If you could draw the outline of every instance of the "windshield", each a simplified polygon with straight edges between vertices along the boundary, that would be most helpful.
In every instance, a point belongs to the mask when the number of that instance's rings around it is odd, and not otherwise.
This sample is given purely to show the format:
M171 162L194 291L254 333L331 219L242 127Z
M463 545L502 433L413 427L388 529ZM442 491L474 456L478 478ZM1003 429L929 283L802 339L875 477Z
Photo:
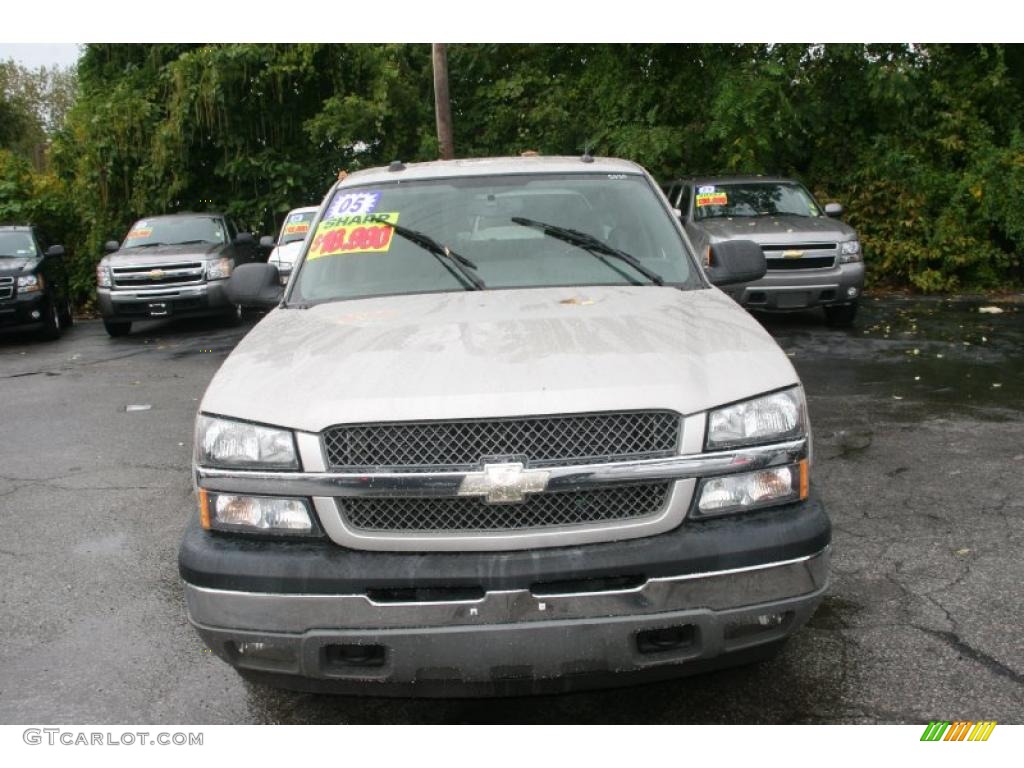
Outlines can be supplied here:
M124 247L131 248L152 245L198 244L204 243L222 244L227 241L222 221L217 217L197 215L198 216L184 216L162 217L139 220L132 227L125 240Z
M670 218L644 176L620 174L534 174L526 175L479 176L339 188L332 197L310 243L288 301L306 303L379 295L469 290L475 287L464 272L469 269L488 289L525 287L650 284L651 280L624 260L607 255L607 245L627 254L668 283L695 288L703 285ZM550 228L571 229L586 236L554 237ZM526 225L526 221L543 222L549 228ZM387 222L398 225L404 232L396 232Z
M699 185L696 190L695 201L695 218L699 220L718 217L749 217L786 215L806 217L816 217L823 214L809 192L801 185L791 182L766 182L764 183L720 184Z
M38 252L34 240L29 232L0 232L0 258L37 258Z
M313 209L302 211L292 211L288 216L282 226L281 232L278 241L278 245L282 245L288 243L303 240L308 232L313 220L317 214L317 209Z

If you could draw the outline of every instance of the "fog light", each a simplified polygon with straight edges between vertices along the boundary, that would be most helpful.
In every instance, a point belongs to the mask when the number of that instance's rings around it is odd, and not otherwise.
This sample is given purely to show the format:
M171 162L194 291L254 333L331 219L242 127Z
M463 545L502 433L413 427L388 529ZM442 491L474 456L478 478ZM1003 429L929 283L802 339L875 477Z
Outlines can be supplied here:
M214 493L201 488L199 492L200 508L200 520L204 528L224 531L296 535L317 535L306 501L298 498L264 497Z
M31 316L33 320L37 320L41 317L41 313L37 310L33 310L31 313Z
M229 656L241 667L261 667L284 668L291 667L297 659L296 653L291 646L264 642L240 641L228 642Z
M798 464L709 479L702 483L697 510L698 516L713 516L750 510L794 501L807 498L807 461L802 459Z
M847 295L852 298L858 296L858 289L855 287L849 287L847 290Z

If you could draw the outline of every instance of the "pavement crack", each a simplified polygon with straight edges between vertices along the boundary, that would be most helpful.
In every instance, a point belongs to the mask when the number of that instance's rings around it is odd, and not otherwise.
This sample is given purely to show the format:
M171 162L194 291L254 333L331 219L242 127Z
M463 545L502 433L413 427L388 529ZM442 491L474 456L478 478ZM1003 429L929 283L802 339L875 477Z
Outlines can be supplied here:
M1024 683L1024 675L1007 666L988 654L973 647L954 632L937 630L917 625L912 625L916 629L945 643L962 655L981 665L994 674L1011 680L1019 685Z

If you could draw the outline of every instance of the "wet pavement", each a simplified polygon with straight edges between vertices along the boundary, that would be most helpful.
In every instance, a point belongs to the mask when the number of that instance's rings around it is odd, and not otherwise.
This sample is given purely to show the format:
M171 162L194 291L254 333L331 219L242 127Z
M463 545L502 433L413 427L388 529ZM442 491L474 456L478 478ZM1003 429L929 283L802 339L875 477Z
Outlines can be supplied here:
M0 334L0 388L4 409L4 437L0 447L0 580L0 723L52 722L203 723L577 722L718 723L925 722L936 718L1024 722L1024 556L1024 302L888 298L867 301L853 330L830 329L814 314L759 317L796 364L808 393L815 440L814 478L834 519L833 588L820 610L777 658L757 665L640 687L550 697L431 701L341 698L281 692L245 683L205 649L186 623L175 561L177 544L192 507L189 461L193 412L210 377L246 330L203 321L143 325L127 339L110 340L97 321L83 322L54 344Z

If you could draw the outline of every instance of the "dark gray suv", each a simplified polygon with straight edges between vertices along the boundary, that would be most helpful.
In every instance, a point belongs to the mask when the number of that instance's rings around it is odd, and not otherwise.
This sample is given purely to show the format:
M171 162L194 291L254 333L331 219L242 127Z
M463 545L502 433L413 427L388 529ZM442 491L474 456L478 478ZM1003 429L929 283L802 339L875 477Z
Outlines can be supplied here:
M679 179L662 186L671 205L679 210L688 236L707 267L710 247L727 240L752 240L761 246L768 264L766 276L756 281L723 289L744 307L772 310L797 310L821 306L829 323L840 325L852 324L863 288L865 274L862 249L855 230L838 219L843 208L835 202L821 207L803 185L791 179L760 176L727 177L710 176Z

